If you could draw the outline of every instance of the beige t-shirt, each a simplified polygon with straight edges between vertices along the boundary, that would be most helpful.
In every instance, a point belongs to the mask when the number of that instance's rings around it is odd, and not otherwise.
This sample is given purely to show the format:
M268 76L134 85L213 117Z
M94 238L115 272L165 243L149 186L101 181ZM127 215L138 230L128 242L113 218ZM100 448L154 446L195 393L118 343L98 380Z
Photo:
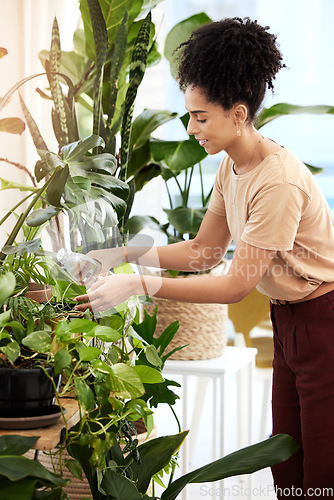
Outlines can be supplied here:
M282 148L280 151L270 154L254 170L242 175L236 175L233 169L233 161L226 155L223 159L217 173L209 208L215 214L227 217L227 222L234 242L237 246L240 239L253 247L277 251L275 256L268 269L257 286L258 291L275 299L296 300L306 297L322 283L334 281L334 220L327 202L313 176L304 164L288 149ZM245 277L252 271L244 269Z

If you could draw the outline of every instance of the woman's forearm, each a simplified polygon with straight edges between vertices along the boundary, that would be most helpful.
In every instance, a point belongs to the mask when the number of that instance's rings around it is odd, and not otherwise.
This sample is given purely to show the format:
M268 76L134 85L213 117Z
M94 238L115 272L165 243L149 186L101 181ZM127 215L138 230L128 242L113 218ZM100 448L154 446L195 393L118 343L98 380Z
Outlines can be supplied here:
M129 245L124 248L124 256L126 261L144 266L192 272L201 271L211 268L222 260L227 250L228 244L225 249L219 246L215 247L200 244L195 240L188 240L168 245L152 247L133 247Z
M145 289L144 293L155 297L184 302L195 303L218 303L225 304L237 302L248 293L248 289L243 290L240 286L240 283L231 276L227 274L222 276L200 275L202 276L187 277L182 279L168 278L163 278L151 276L143 276L137 279L137 289L134 289L134 294L143 294L143 289Z

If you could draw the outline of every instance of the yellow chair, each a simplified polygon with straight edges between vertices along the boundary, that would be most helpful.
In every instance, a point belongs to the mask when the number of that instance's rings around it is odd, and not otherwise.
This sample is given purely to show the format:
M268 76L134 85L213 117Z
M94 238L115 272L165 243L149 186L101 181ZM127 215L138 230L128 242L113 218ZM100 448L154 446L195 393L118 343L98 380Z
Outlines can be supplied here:
M251 293L238 303L229 304L228 309L228 314L233 324L236 333L243 333L246 347L254 347L258 349L258 353L256 357L256 366L260 368L271 368L273 357L273 340L272 336L251 336L250 334L254 327L259 327L267 330L271 330L271 325L269 313L269 298L254 289Z
M244 344L248 347L252 347L256 348L258 352L256 358L256 367L260 369L258 374L263 376L264 387L263 390L263 403L262 416L260 432L260 437L263 439L267 436L265 431L268 411L270 403L273 355L274 353L272 329L270 318L269 298L255 289L239 303L229 304L228 309L228 315L233 324L236 334L242 334L244 338ZM272 333L263 335L250 335L255 326Z

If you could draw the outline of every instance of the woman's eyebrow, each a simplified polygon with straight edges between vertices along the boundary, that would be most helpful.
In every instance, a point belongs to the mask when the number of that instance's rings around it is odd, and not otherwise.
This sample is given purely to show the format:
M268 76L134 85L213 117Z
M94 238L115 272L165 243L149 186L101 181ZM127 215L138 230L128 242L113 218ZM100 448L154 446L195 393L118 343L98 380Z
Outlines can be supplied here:
M189 111L190 114L195 114L204 113L208 113L207 111L203 110L192 110L194 111Z

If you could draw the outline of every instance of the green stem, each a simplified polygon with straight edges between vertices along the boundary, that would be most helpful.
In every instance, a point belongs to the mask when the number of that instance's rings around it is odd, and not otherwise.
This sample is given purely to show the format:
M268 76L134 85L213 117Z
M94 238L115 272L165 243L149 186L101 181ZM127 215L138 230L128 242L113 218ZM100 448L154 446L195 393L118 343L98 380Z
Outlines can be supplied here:
M62 166L58 166L52 175L48 180L36 193L33 199L23 214L21 214L10 235L4 245L12 245L16 237L23 225L27 217L34 206L43 193L47 188L60 168ZM0 254L0 262L3 262L7 256L2 251Z
M177 185L180 191L181 198L183 201L183 189L182 189L180 184L176 176L174 178Z
M199 170L200 178L201 190L202 206L204 207L206 203L205 202L204 188L203 181L203 176L201 164L199 161Z
M176 420L178 427L178 432L181 432L181 425L173 407L169 404L168 406L169 406Z
M169 188L168 187L167 181L166 184L165 184L168 197L171 210L172 208L173 210L173 204L172 199Z
M185 188L185 193L183 206L187 207L188 205L189 196L191 183L194 170L194 166L192 166L190 170L189 180L186 187Z
M35 193L33 192L32 192L15 205L0 221L0 226L5 222L12 213L22 204L30 197Z

